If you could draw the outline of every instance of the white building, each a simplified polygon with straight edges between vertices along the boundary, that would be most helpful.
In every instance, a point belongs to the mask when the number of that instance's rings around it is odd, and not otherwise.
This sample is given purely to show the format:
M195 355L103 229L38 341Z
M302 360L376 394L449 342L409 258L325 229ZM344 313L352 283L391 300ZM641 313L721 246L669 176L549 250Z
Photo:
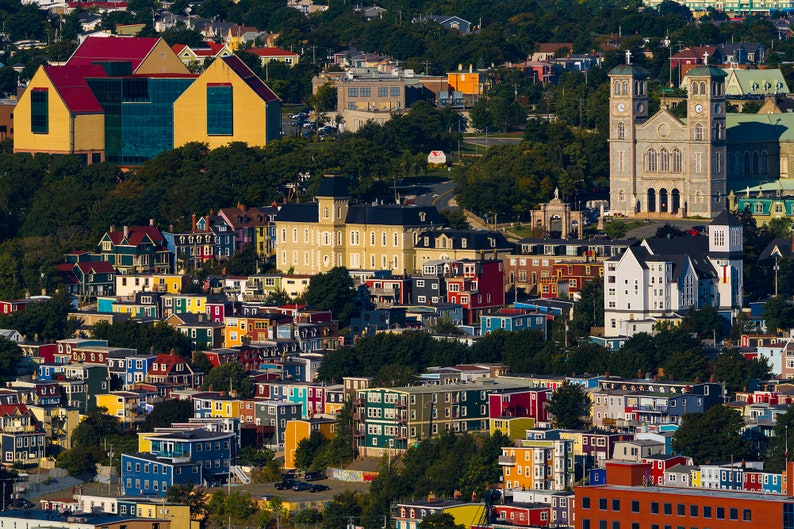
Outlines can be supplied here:
M729 320L742 304L742 226L740 220L724 210L709 226L708 237L679 237L668 239L646 239L640 245L628 248L623 255L606 260L604 279L605 337L630 336L637 332L648 331L648 321L670 319L691 309L711 305Z

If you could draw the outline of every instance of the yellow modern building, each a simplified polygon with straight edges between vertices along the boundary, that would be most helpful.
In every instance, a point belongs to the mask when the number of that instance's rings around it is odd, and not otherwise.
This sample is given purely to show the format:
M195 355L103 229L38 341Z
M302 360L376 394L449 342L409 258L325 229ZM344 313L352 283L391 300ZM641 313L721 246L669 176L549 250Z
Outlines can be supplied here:
M199 78L190 85L174 103L174 146L179 147L191 142L204 142L212 149L233 142L244 142L252 146L262 146L281 137L281 107L279 98L236 55L216 59Z
M358 204L351 204L346 183L340 175L324 178L318 189L316 202L283 205L276 219L276 244L277 268L284 271L289 270L299 274L314 274L326 272L335 267L343 266L351 270L390 270L398 274L416 270L415 245L420 232L433 227L443 226L444 222L435 207Z
M104 161L105 131L104 110L84 79L88 76L104 77L105 73L102 67L94 65L75 67L43 65L37 70L14 110L14 152L24 152L29 153L46 152L54 154L81 156L86 164Z
M308 419L289 420L286 424L285 437L284 468L289 469L297 468L295 464L295 457L298 445L303 439L308 439L313 431L319 431L328 441L336 435L335 429L336 423L335 418L316 416Z

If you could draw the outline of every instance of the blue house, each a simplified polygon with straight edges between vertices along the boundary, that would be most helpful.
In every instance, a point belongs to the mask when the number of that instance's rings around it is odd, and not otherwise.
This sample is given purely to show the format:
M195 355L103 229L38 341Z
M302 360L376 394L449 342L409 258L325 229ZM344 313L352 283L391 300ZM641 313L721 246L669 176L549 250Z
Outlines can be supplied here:
M545 340L548 336L547 327L548 315L517 309L503 309L498 312L481 316L481 334L484 335L499 330L511 331L532 330L537 330L542 332Z
M140 434L142 442L150 446L149 453L122 454L122 480L125 496L146 495L164 496L168 487L174 484L192 483L209 486L227 482L230 467L236 465L237 449L236 434L227 432L213 432L198 429L164 434L160 432Z
M138 454L122 454L122 484L124 496L149 496L164 497L168 488L175 484L203 484L203 465L189 461L181 461L177 458L167 459L148 454L136 453Z
M146 382L146 375L157 357L157 355L136 355L126 357L125 384L130 387L137 382Z

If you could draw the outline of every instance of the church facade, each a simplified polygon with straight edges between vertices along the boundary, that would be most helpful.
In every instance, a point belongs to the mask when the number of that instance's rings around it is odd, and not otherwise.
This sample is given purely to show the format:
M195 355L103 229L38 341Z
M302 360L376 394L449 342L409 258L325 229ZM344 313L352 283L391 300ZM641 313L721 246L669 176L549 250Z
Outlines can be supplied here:
M727 113L726 88L726 73L717 67L702 65L688 71L682 85L687 91L686 108L688 117L680 119L663 108L650 117L648 109L648 71L627 59L627 64L617 66L610 72L609 133L610 165L610 210L628 217L654 218L693 217L715 218L727 207L728 193L771 179L779 178L780 140L779 122L770 124L768 116Z

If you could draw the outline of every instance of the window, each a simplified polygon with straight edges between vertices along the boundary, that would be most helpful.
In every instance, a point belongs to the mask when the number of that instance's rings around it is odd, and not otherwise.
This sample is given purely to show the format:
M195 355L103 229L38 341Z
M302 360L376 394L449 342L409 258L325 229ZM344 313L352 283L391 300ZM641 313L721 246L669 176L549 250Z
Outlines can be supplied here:
M635 500L632 500L631 505L631 512L634 513L639 513L640 511L639 501Z
M602 510L606 510L607 508L607 499L605 498L600 498L599 501L599 509Z
M650 512L653 514L659 514L659 503L655 502L651 502L650 507Z
M725 517L724 507L716 507L716 519L724 519Z
M690 516L691 518L695 518L699 516L698 511L699 511L698 506L699 505L690 505Z
M618 499L613 499L612 502L612 510L618 512L620 511L620 500Z
M390 97L399 97L400 95L400 87L390 87Z
M31 93L31 133L47 134L49 121L48 116L48 88L34 88Z
M672 504L668 503L665 503L664 506L664 514L667 515L672 515Z
M742 520L745 521L752 521L751 509L743 509L742 514Z
M348 97L358 97L358 88L348 88Z
M712 507L708 506L703 506L703 517L706 518L711 518L712 516Z
M585 509L589 509L590 507L590 498L588 497L583 497L582 500L582 508Z
M729 519L732 520L738 520L738 509L736 508L730 508L729 511Z
M386 87L378 87L378 92L377 90L378 97L387 97L388 95L388 88Z
M233 107L232 86L224 84L218 85L210 83L207 87L207 135L229 135L233 134Z
M676 512L677 516L685 516L685 505L681 504L677 504L676 508Z

